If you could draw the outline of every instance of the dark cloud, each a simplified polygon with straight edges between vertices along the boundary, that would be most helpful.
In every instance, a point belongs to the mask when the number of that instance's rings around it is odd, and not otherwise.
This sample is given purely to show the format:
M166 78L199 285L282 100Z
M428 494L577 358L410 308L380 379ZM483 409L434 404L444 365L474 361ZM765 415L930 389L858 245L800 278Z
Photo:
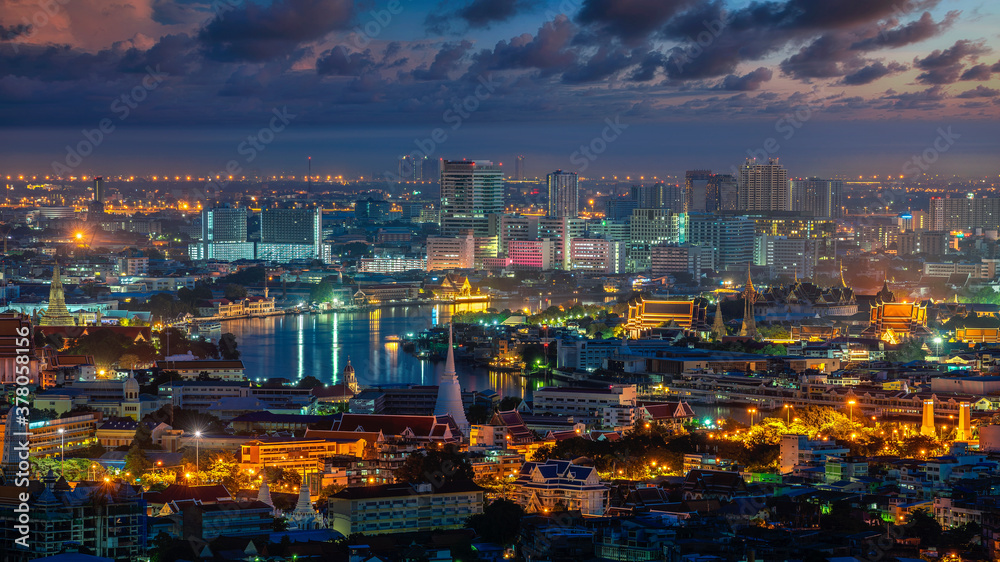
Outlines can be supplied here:
M7 26L0 24L0 41L11 41L20 37L27 35L31 32L32 28L30 25L22 24L9 25Z
M981 41L959 40L953 46L943 50L936 50L923 58L918 57L914 59L915 67L925 71L916 78L918 82L931 85L941 85L954 83L959 80L963 70L965 59L975 60L979 56L987 53L991 50Z
M891 62L888 66L879 61L877 61L844 76L841 83L845 85L861 85L868 84L886 76L907 70L907 66L896 62Z
M764 82L770 81L773 76L773 71L765 67L760 67L742 76L734 75L727 75L716 87L716 89L735 91L751 91L760 89Z
M577 31L576 26L564 17L558 17L554 20L545 23L535 36L524 34L507 41L499 41L492 50L483 50L474 56L474 62L468 73L474 75L492 70L537 69L544 75L549 75L567 70L573 67L577 59L577 54L571 48L571 42Z
M321 75L342 76L361 76L375 68L376 64L372 57L371 51L367 50L363 52L349 52L344 46L337 46L322 54L316 64L317 73Z
M900 93L889 91L882 99L890 102L879 107L884 109L901 110L925 110L936 109L944 107L943 100L947 97L941 86L936 85L928 89L914 92Z
M860 68L863 64L863 59L859 54L850 50L851 40L847 34L839 32L832 32L821 36L807 46L802 47L798 53L781 62L780 66L783 73L798 79L825 78L839 77Z
M195 23L205 19L213 9L218 12L227 11L240 3L240 0L216 0L205 2L177 0L153 0L151 5L152 11L151 20L164 25L174 25Z
M206 57L221 61L246 61L259 62L290 55L303 44L320 39L332 31L347 29L354 13L352 0L277 0L270 5L262 6L250 1L243 2L231 11L219 12L197 35Z
M605 46L599 49L596 53L563 72L562 80L566 83L581 83L592 82L606 79L634 65L635 60L632 53L628 49Z
M413 77L418 80L448 80L450 73L458 70L460 62L472 47L471 41L462 41L459 43L450 43L443 45L436 55L434 60L428 68L420 68L413 71Z
M133 73L147 73L147 67L158 68L163 72L176 76L182 76L187 75L194 71L200 64L201 59L197 53L198 44L193 38L186 34L177 34L163 36L153 47L144 51L134 47L128 49L119 62L118 67L122 72Z
M590 26L617 37L626 42L634 44L647 38L654 32L658 30L672 18L694 3L694 0L585 0L576 17L576 21L582 25Z
M538 4L538 0L473 0L466 4L455 7L455 3L446 1L440 3L437 8L427 15L425 21L425 26L429 32L438 35L445 34L453 30L454 23L459 22L458 28L466 29L470 28L475 29L488 28L493 24L508 21L520 13L533 9Z
M956 97L961 98L994 98L1000 96L1000 90L990 88L980 85L975 88L958 94Z
M985 81L990 79L993 71L989 65L985 64L978 64L969 68L962 73L960 80L965 81Z
M857 50L868 51L883 48L896 48L925 40L940 34L952 26L961 13L957 11L949 11L941 22L935 22L929 12L924 12L918 20L898 27L886 29L882 27L877 34L854 43L851 48Z

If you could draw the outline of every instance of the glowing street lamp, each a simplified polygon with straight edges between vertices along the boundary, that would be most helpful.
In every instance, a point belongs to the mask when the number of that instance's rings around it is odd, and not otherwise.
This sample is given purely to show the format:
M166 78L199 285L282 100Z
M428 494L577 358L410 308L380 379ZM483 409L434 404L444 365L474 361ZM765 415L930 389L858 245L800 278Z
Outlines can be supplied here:
M60 436L60 476L64 476L64 432L65 434L64 428L59 428L58 432Z
M790 425L791 421L791 410L795 408L794 407L793 405L786 404L782 407L785 409L786 413L786 425Z
M201 432L197 430L194 434L196 438L196 484L200 484L200 444Z
M856 403L856 400L852 399L848 401L849 409L850 421L853 422L853 408Z

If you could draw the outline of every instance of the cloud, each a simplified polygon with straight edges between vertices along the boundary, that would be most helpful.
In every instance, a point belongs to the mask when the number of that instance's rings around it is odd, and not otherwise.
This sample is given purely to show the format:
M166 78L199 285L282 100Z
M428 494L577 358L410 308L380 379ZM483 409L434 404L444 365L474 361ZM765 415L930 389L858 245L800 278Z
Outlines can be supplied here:
M978 64L971 67L963 72L960 78L961 81L985 81L990 79L991 75L994 71L988 64Z
M716 87L716 89L735 91L751 91L760 89L764 82L770 81L773 76L773 71L765 67L760 67L743 76L733 75L727 75Z
M575 20L582 25L589 26L632 44L643 40L667 23L670 19L694 3L693 0L584 0Z
M877 61L844 76L841 83L845 85L861 85L868 84L886 76L907 70L908 66L895 62L891 62L888 66L879 61Z
M212 59L226 62L237 61L259 62L290 55L302 45L320 39L332 31L347 29L354 15L353 2L349 0L275 0L271 5L262 6L248 0L232 10L218 13L198 34L205 56Z
M882 98L890 102L880 108L896 110L921 110L938 109L945 105L941 102L947 97L941 86L937 85L927 89L914 92L899 93L889 92Z
M0 41L10 41L29 34L32 29L31 25L23 24L9 25L7 26L0 24Z
M957 95L956 97L965 99L974 98L994 98L1000 96L1000 90L990 88L980 85L975 88L968 90Z
M362 52L350 52L344 47L339 45L322 54L316 64L317 73L321 75L342 76L360 76L374 69L376 64L371 55L371 50L366 50Z
M935 22L929 12L924 12L918 20L898 27L886 29L880 29L877 34L854 43L851 48L857 50L868 51L883 48L896 48L919 42L941 34L953 25L958 18L961 12L957 11L949 11L941 22Z
M462 41L458 43L448 43L443 45L428 68L420 68L413 71L413 77L418 80L448 80L450 73L458 70L460 62L474 45L469 41Z
M571 42L579 29L565 17L561 16L554 20L544 23L535 36L523 34L508 41L501 40L491 49L484 49L474 56L474 62L469 71L470 76L491 70L536 69L543 75L549 75L567 70L573 67L578 55L572 50Z
M958 40L953 46L943 50L935 50L924 58L916 57L913 64L924 72L917 77L918 82L931 85L942 85L954 83L959 80L963 69L965 59L975 60L980 56L991 51L982 41Z
M505 22L510 20L520 13L531 10L538 5L538 0L473 0L456 8L455 3L444 0L426 16L424 24L428 32L437 35L442 35L455 30L489 28L492 24Z

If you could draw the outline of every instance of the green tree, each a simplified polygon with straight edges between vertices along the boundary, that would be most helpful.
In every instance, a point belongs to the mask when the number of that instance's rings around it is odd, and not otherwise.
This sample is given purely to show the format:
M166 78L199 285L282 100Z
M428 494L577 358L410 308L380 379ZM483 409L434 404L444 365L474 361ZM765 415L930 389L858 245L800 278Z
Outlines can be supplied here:
M241 354L238 348L238 343L235 335L227 332L221 336L218 346L221 358L225 360L238 360Z
M310 301L322 303L330 302L333 300L334 290L333 285L324 278L321 282L313 286L310 290Z
M455 445L449 444L443 446L412 453L406 459L403 464L394 474L396 479L402 482L415 483L430 483L434 485L460 481L472 481L474 477L472 466L466 456L461 453Z
M471 404L467 410L467 420L472 424L483 424L488 423L493 413L485 406L481 404Z
M914 361L923 360L927 357L923 347L923 342L916 339L910 339L905 341L895 350L887 354L887 359L894 362L906 363Z
M247 297L247 289L241 285L233 283L230 283L224 286L224 297L232 301L239 301Z
M485 507L483 513L470 516L467 522L467 526L475 530L484 540L502 545L510 545L516 540L519 531L521 518L525 515L524 509L516 503L505 499L498 499Z
M126 455L125 460L124 471L129 474L128 481L134 481L139 478L151 468L152 464L148 459L144 451L134 443Z

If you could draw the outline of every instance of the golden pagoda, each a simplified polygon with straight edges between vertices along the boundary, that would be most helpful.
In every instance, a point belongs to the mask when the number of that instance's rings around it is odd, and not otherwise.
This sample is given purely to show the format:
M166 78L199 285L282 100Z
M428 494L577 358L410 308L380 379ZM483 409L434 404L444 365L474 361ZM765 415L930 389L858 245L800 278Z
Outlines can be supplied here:
M50 288L48 307L42 316L39 323L40 326L72 326L76 324L74 317L68 310L65 301L64 289L61 280L59 267L57 262L53 269L53 275Z

